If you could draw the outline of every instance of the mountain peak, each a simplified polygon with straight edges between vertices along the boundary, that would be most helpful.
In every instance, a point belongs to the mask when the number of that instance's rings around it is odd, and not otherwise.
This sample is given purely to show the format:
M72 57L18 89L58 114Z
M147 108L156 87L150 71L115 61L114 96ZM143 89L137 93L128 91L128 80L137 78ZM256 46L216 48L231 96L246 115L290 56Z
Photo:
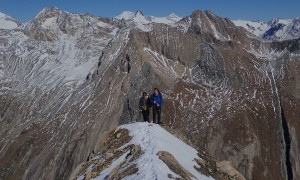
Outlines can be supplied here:
M203 11L207 14L215 16L216 15L212 12L208 10Z
M281 18L276 17L278 18L274 18L268 22L268 26L269 24L270 26L278 23L280 19Z
M35 17L35 19L42 18L50 16L53 16L54 14L58 14L63 11L61 10L56 7L46 7L42 9Z
M123 20L121 19L127 20L132 19L135 15L136 14L130 11L124 11L119 15L114 17L114 19L116 19Z
M167 19L171 20L178 21L181 19L182 19L182 18L173 13L171 13L168 17L167 15Z
M144 16L142 11L140 11L138 10L135 14L136 18L138 16Z
M191 17L200 16L201 13L202 15L202 11L198 10L196 10L192 12Z
M41 13L50 12L56 12L61 11L59 8L52 6L48 7L46 7L41 10Z

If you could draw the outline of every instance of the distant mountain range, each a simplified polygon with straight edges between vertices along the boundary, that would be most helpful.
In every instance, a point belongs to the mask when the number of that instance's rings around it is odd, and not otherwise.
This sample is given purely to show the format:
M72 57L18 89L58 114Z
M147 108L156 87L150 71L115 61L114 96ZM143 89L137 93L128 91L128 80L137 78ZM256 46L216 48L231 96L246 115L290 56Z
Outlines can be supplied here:
M300 37L300 18L290 19L285 19L275 18L267 22L258 21L240 20L231 20L236 25L245 28L246 30L260 38L268 40L283 40L294 39ZM175 23L179 21L183 17L180 17L173 13L166 17L144 16L142 12L138 11L136 13L128 11L124 11L124 12L117 16L112 19L129 21L135 24L142 29L145 30L149 29L152 23L162 23L170 25L175 26ZM16 20L9 16L0 12L0 29L12 29L17 28L23 24L20 21Z
M268 40L283 40L299 38L300 36L300 18L297 18L289 20L288 20L276 18L268 22L253 21L239 20L234 20L235 25L243 27L250 32L261 38Z

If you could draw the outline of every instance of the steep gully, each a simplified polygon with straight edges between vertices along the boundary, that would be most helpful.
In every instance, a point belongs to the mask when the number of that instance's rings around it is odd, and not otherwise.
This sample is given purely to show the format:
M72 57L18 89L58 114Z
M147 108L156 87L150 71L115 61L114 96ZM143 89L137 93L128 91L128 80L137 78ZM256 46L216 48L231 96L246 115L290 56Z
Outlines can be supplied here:
M281 139L282 151L282 166L283 176L287 178L288 180L292 180L293 178L293 173L292 166L290 158L290 146L291 142L289 130L287 121L286 120L282 103L280 95L273 72L273 70L271 70L272 77L274 82L274 86L277 98L280 114L280 121L282 122L278 123L282 126L280 127L281 131L280 134L282 141Z
M281 104L280 102L281 112L281 119L283 134L283 143L285 152L285 162L282 163L285 163L285 167L288 180L292 180L293 178L293 174L292 165L290 159L290 151L291 139L290 137L288 124L285 118L284 110L283 109Z

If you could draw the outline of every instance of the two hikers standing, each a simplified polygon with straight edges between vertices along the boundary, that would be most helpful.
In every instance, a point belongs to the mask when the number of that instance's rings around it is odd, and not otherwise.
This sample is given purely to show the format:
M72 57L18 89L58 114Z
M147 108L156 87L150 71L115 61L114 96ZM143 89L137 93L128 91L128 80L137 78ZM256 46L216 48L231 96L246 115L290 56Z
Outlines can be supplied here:
M141 111L143 116L143 120L146 122L150 122L149 119L150 109L152 106L153 116L153 123L161 124L161 109L163 102L163 100L162 95L158 89L159 88L154 88L154 90L153 94L149 98L146 92L143 92L143 97L141 97L139 105Z

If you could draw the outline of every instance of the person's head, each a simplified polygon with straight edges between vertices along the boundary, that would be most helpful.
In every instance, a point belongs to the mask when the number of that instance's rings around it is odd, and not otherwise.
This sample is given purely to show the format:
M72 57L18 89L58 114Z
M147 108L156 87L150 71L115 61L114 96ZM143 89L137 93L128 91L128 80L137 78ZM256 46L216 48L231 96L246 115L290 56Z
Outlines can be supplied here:
M148 94L145 92L143 92L143 96L144 98L148 98Z
M154 93L157 94L159 93L159 89L158 88L154 88Z

